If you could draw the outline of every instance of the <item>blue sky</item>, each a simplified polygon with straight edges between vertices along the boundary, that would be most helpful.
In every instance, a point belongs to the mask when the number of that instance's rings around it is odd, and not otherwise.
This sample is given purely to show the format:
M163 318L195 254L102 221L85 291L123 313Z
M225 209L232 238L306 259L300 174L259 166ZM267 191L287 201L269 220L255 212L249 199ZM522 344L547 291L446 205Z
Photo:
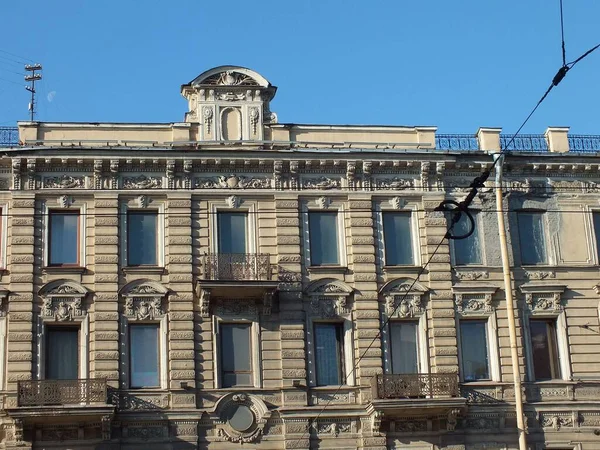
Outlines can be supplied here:
M39 121L181 122L187 105L179 93L180 86L212 66L227 64L246 66L258 71L280 89L272 105L281 122L315 123L410 125L436 125L442 133L472 133L480 126L499 126L507 132L514 131L543 93L561 64L559 16L559 0L386 0L211 1L205 0L54 0L4 0L1 5L0 50L14 55L0 52L0 126L12 125L27 118L28 93L23 89L21 61L26 58L44 65L43 79L39 87ZM571 126L571 133L600 135L600 49L574 68L532 119L524 132L542 133L547 126ZM600 41L598 0L564 0L567 58L572 60Z

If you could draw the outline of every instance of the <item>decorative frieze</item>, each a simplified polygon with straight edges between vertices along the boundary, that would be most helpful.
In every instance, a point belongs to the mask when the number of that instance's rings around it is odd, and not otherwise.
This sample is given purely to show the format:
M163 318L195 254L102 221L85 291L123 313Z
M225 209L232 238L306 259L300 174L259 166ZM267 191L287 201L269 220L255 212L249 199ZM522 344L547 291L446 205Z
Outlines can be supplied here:
M233 174L226 175L198 178L195 179L195 187L201 189L266 189L272 187L272 182L271 178L254 175L255 176L248 176Z
M163 183L162 177L156 176L152 176L140 175L138 176L123 177L122 181L122 185L123 189L157 189L162 187Z
M45 189L82 189L86 187L86 181L85 176L76 176L65 174L61 176L43 177L42 187Z

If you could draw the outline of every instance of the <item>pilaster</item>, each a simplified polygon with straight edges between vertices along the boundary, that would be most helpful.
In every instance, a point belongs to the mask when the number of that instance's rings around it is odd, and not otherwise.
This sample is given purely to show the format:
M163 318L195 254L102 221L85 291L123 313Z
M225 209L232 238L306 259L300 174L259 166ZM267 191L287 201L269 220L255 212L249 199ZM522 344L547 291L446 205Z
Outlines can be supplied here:
M95 279L95 298L93 302L93 313L90 317L91 352L90 373L91 378L106 378L112 387L118 388L119 378L119 355L122 345L127 345L126 339L120 342L119 337L119 306L120 302L118 293L119 285L119 250L118 246L119 202L118 193L97 193L94 197L94 204L90 211L94 223L95 243L90 255L90 264L94 267ZM108 356L113 354L118 357Z

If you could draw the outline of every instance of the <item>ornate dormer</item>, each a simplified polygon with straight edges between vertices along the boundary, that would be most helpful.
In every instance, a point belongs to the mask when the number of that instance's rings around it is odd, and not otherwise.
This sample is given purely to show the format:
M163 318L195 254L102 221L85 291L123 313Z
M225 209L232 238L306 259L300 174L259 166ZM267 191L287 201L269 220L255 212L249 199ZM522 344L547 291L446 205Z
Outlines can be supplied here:
M274 96L277 88L259 74L249 69L235 66L219 66L201 74L189 83L182 86L181 93L188 101L190 110L186 113L185 122L198 124L199 132L198 141L220 141L263 140L264 132L263 124L278 122L276 115L270 111L270 101Z

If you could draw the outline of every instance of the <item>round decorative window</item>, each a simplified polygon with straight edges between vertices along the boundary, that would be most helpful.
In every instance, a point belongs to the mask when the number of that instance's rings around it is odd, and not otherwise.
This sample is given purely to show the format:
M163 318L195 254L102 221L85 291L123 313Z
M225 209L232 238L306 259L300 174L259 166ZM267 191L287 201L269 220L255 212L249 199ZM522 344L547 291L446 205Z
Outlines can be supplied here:
M231 410L229 414L228 422L232 429L241 433L247 431L254 424L255 420L254 414L248 406L244 405L235 405Z

